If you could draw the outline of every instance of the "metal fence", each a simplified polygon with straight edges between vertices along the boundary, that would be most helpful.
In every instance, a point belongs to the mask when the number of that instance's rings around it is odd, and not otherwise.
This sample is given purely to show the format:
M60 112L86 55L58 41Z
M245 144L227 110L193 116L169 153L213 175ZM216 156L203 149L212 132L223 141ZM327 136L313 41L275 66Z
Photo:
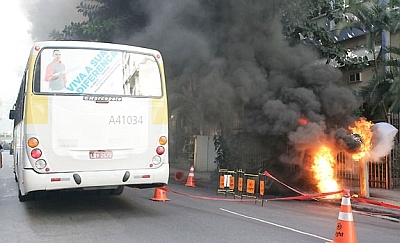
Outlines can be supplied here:
M389 188L399 188L400 186L400 152L399 154L400 148L400 136L398 132L395 138L395 144L394 148L391 153L387 158L388 162L388 176L390 179L389 184ZM393 114L389 114L388 122L394 126L398 129L400 128L400 113L394 113L396 114L391 113Z
M396 184L394 179L390 177L390 169L388 165L389 163L388 157L383 159L379 162L375 162L355 161L350 156L343 153L339 153L337 157L336 171L336 175L340 185L345 186L355 187L359 187L360 166L359 163L368 163L368 179L370 188L381 188L392 189L399 186L398 183Z

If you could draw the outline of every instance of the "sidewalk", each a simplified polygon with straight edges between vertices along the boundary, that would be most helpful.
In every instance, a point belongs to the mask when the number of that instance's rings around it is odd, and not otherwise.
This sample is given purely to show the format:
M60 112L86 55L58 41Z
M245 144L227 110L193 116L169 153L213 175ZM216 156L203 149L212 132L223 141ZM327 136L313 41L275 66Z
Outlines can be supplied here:
M360 201L352 200L353 209L367 213L376 213L380 217L389 219L393 221L400 222L400 209L398 209L400 206L400 188L392 189L391 190L378 188L369 188L370 197L365 199L371 203L366 203L362 202L363 198L360 198ZM352 189L356 192L357 188ZM395 207L397 208L392 208L392 206Z
M216 192L218 188L218 182L213 183L211 180L211 176L213 172L207 172L197 171L195 168L195 177L194 175L196 187L197 186L208 188L215 188ZM190 170L190 166L188 165L175 165L170 167L170 183L174 181L175 181L175 174L178 170L179 171L184 173L184 182L186 182Z
M379 214L383 217L387 217L391 220L398 222L400 222L400 210L396 208L391 208L390 205L392 205L396 207L400 207L400 188L392 189L390 190L378 188L369 188L369 192L370 196L367 200L367 202L373 202L374 204L363 202L362 201L363 198L357 199L352 200L352 205L353 209L359 211L372 214ZM212 174L215 172L203 172L195 170L195 177L194 175L196 186L218 190L218 181L212 181ZM170 182L176 181L174 178L176 170L184 173L184 179L186 182L190 168L190 165L178 164L170 167ZM345 188L350 190L351 195L359 194L359 188ZM340 205L340 200L332 202Z
M370 199L377 201L382 201L382 202L398 206L400 206L400 188L392 189L391 190L376 188L370 188Z

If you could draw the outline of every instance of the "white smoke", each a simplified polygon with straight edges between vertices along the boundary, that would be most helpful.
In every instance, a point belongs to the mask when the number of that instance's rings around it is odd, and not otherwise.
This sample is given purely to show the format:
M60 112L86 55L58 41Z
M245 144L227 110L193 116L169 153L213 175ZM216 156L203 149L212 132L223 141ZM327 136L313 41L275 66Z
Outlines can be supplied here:
M393 149L394 145L394 139L398 131L395 127L388 123L382 122L373 125L371 129L373 132L372 142L373 146L372 150L370 152L370 159L373 161L378 161L383 157L389 155L390 151Z

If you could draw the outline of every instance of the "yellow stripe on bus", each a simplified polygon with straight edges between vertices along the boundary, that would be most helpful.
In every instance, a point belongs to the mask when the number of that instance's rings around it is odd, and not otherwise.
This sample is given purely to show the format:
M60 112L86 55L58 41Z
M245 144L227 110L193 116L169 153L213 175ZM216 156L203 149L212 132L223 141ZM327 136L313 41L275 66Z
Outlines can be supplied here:
M153 99L152 102L152 123L155 124L168 124L168 110L166 104L165 98L161 98L163 99Z
M31 94L30 97L25 97L27 98L26 117L26 124L47 124L48 122L48 97L46 96L39 96Z
M26 115L25 124L48 124L48 96L38 96L33 94L32 88L33 76L34 65L37 55L30 55L29 60L29 66L28 81L26 85L27 88L26 93Z
M167 100L166 87L165 80L166 79L162 78L163 98L161 99L153 99L152 102L152 123L155 124L168 124L168 110L167 103L166 98ZM164 67L163 63L160 63L160 67L161 77L165 77L164 71Z

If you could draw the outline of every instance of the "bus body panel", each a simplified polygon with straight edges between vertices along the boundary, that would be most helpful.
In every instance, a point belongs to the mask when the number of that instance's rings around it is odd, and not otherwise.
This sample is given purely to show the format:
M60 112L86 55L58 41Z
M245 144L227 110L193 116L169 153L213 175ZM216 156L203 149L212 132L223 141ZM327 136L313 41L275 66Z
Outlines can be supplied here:
M160 137L168 138L168 114L166 89L162 58L158 51L116 44L67 41L37 42L32 49L16 104L23 107L22 118L14 122L14 158L15 170L21 196L33 191L108 187L112 186L153 187L167 184L169 176L168 144L160 144ZM116 65L110 62L103 65L114 65L106 75L114 80L127 77L126 65L131 57L151 55L156 60L159 71L154 72L154 66L141 65L139 81L160 79L160 86L144 84L142 91L152 92L153 86L158 97L147 94L135 97L126 95L108 93L99 95L95 93L69 94L68 86L65 94L53 94L48 90L38 93L38 81L34 81L40 73L40 51L45 48L60 49L66 53L92 53L96 52L113 53L117 57L121 56ZM75 75L77 77L68 85L71 90L80 85L88 86L77 81L84 74ZM26 145L29 138L36 138L40 143L33 148ZM38 148L41 152L40 158L34 158L33 154ZM39 168L39 160L46 161L46 167ZM78 184L73 177L77 173L82 181ZM123 68L122 75L115 71ZM158 152L158 147L162 147L162 153ZM125 55L125 62L120 63ZM123 54L130 51L134 54ZM42 66L42 77L45 70ZM88 72L92 69L85 67Z
M25 183L24 187L25 193L33 191L47 191L69 189L82 189L105 188L116 187L120 185L138 187L148 187L155 183L158 185L166 183L168 181L169 169L168 165L165 164L158 168L156 174L154 169L132 170L124 170L92 172L61 173L49 174L39 174L32 170L27 169L23 170L23 176ZM127 182L122 183L122 179L127 171L130 172L130 177ZM72 176L77 173L81 179L81 183L77 184Z
M123 169L148 168L155 151L159 136L167 134L167 127L163 125L152 125L152 111L151 100L147 99L136 100L105 104L97 104L93 102L83 101L81 97L74 97L66 102L65 97L49 97L49 125L35 124L27 124L27 134L37 137L41 142L40 146L42 150L52 172L80 171L91 170L103 170L109 167L112 162L115 169ZM92 159L88 156L90 151L101 151L112 151L112 159ZM138 107L134 111L129 107ZM155 114L154 116L163 116L163 114ZM56 164L51 162L58 159ZM80 107L85 107L84 112Z

